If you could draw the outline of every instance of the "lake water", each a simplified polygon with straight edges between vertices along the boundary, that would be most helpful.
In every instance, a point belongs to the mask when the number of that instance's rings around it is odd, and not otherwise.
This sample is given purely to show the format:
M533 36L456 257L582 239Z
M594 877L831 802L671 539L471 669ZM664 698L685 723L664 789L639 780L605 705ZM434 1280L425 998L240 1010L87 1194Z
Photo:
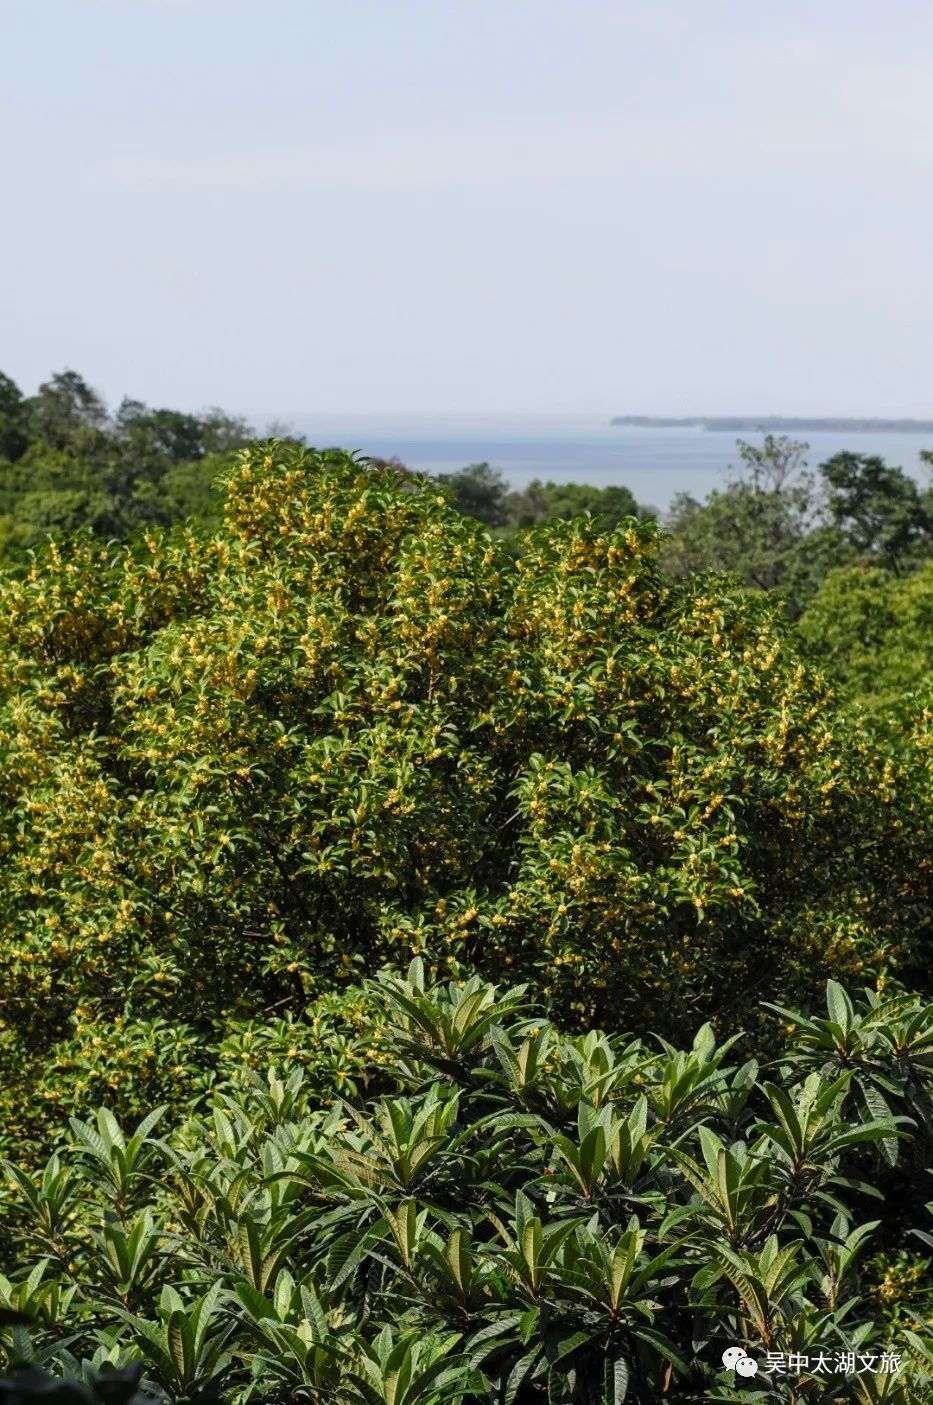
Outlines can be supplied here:
M431 473L452 472L472 463L485 462L500 470L513 488L523 488L532 478L597 485L625 484L640 503L665 510L679 491L701 498L724 483L727 468L738 463L735 434L694 429L614 428L594 417L407 418L289 415L286 422L318 448L339 446L375 456L399 459L410 468ZM920 449L933 447L933 442L916 433L821 433L790 435L809 444L807 463L813 469L840 450L879 455L923 481L927 472L918 457ZM741 437L760 443L760 436L750 432Z

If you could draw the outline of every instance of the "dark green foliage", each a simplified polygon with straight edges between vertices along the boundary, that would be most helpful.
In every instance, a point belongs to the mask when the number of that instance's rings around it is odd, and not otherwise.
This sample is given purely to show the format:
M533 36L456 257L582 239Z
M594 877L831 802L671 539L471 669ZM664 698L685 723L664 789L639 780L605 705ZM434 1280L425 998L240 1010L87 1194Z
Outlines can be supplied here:
M617 527L627 518L646 515L640 508L630 490L623 486L613 485L603 488L574 483L558 484L533 480L524 491L509 494L506 501L509 524L522 530L551 520L569 520L589 513L596 519L603 530L611 530Z
M502 474L487 463L479 463L470 465L454 474L437 474L437 483L455 509L491 528L504 527L508 521L507 501L508 486Z
M106 406L100 397L77 372L68 369L54 375L40 386L37 394L27 402L30 428L35 438L57 449L64 449L83 442L92 442L93 431L103 431L107 421Z
M28 414L25 400L15 383L7 376L0 371L0 460L5 459L13 463L22 456L28 446L29 441L28 424Z
M933 504L903 470L888 466L880 457L841 452L821 466L829 522L840 534L846 545L866 563L875 563L901 574L919 561L933 556Z
M25 400L9 378L0 376L0 561L15 561L50 538L63 539L84 529L105 540L131 537L148 527L195 519L208 524L219 516L219 501L211 486L234 452L255 436L246 422L213 409L200 417L165 409L151 410L139 401L125 399L111 420L100 397L72 370L52 376L31 399Z
M874 1285L867 1266L872 1250L902 1248L921 1269L929 1262L918 1251L930 1219L917 1197L884 1195L894 1173L920 1169L930 1154L933 1008L906 996L851 998L830 982L824 1017L779 1012L789 1031L781 1058L763 1069L704 1025L688 1047L594 1031L570 1038L544 1020L521 988L499 993L478 979L429 987L418 961L404 980L386 977L377 992L395 1082L387 1097L320 1108L298 1071L252 1076L236 1090L219 1088L198 1116L173 1133L158 1110L129 1135L107 1111L72 1121L69 1142L35 1175L8 1163L7 1215L19 1225L20 1253L0 1285L7 1322L0 1330L7 1365L27 1364L76 1381L116 1368L123 1400L141 1363L150 1388L177 1402L307 1401L309 1405L445 1405L462 1400L514 1405L546 1399L572 1405L771 1401L786 1405L836 1401L923 1405L933 1381L929 1288L904 1301ZM835 1358L847 1350L878 1363L883 1352L897 1355L897 1370L769 1371L766 1354ZM761 1366L751 1387L721 1364L723 1347L739 1343Z
M143 1366L140 1361L126 1366L97 1370L85 1367L79 1376L62 1377L37 1366L15 1366L0 1383L0 1402L4 1405L147 1405L165 1399L163 1392L141 1388Z
M557 484L534 479L523 491L510 491L502 474L487 463L471 465L453 474L439 474L436 481L451 504L457 511L505 534L511 535L546 522L591 515L603 530L612 530L631 517L654 515L651 510L641 509L628 488L616 485L600 488L578 483Z
M171 410L150 410L144 403L124 398L114 418L115 431L125 443L128 453L136 459L169 460L173 463L200 460L205 454L203 423L198 417Z

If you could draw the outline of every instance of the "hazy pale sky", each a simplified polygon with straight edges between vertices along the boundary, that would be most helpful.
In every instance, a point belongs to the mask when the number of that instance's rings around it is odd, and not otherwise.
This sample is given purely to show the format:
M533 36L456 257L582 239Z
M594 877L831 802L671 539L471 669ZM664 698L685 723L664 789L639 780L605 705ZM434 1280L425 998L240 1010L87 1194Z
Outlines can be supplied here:
M265 412L865 413L933 415L933 11L928 0L228 0L0 0L3 216L0 222L0 365L30 393L51 370L74 366L113 402L126 391L155 404Z

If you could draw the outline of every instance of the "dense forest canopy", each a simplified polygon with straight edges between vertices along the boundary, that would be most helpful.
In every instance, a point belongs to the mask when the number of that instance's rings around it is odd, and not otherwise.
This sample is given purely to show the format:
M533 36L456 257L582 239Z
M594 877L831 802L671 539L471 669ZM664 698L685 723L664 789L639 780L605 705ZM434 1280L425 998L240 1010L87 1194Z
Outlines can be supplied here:
M130 1399L143 1366L170 1400L385 1405L402 1373L408 1405L475 1399L510 1405L757 1400L718 1367L722 1333L769 1353L856 1340L909 1359L911 1372L861 1405L920 1403L933 1375L928 1274L933 873L933 501L929 492L878 458L842 453L808 474L803 444L771 436L743 447L741 474L701 503L682 496L664 523L625 489L534 482L519 494L487 463L434 479L398 464L271 438L216 410L193 416L125 400L113 415L78 374L61 372L29 398L0 378L0 1138L10 1185L0 1192L0 1345L6 1361L85 1374L81 1398ZM818 1389L761 1374L781 1405L825 1401Z
M657 523L628 518L611 531L590 516L552 522L527 535L517 558L449 504L433 483L286 443L241 451L226 475L224 519L211 533L151 534L122 550L84 538L0 579L0 738L4 869L0 887L10 1009L0 1046L15 1106L56 1060L72 1061L125 1004L132 1019L174 1018L219 1039L231 1013L300 1007L305 997L383 962L424 950L439 969L500 971L531 978L569 1021L599 1019L602 1008L680 1037L701 1017L733 1023L720 991L728 981L738 1022L766 995L801 996L830 974L863 978L903 970L924 980L932 851L926 753L930 714L921 695L903 705L896 744L842 704L832 685L806 662L794 633L770 598L701 575L680 582L662 572Z

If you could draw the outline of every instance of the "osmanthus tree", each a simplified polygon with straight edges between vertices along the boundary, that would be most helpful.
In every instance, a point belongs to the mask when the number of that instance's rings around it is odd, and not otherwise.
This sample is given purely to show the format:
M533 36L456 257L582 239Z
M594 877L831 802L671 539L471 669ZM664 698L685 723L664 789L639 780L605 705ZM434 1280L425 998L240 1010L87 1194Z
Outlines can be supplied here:
M564 1022L613 1021L674 1036L708 1016L738 1026L762 996L801 1002L823 977L927 971L933 818L922 728L893 747L808 668L768 600L713 581L673 583L659 571L656 525L631 519L609 532L587 518L540 527L513 561L479 524L454 513L432 485L334 453L275 443L244 451L226 480L225 522L213 535L152 536L131 549L84 541L50 552L0 582L0 1059L3 1133L14 1146L42 1133L43 1118L101 1097L128 1109L186 1097L194 1081L270 1014L311 1062L330 1059L313 1042L314 1000L382 964L421 953L438 972L502 971L533 981ZM345 1039L369 1017L354 994ZM327 1007L328 1048L339 1023L339 1003Z
M556 1031L520 988L498 991L478 979L431 986L417 961L404 980L390 979L369 993L387 1031L385 1047L394 1074L381 1098L342 1100L325 1111L298 1070L239 1075L178 1128L157 1108L131 1129L106 1109L72 1121L67 1143L34 1173L8 1161L1 1209L18 1242L0 1281L0 1393L19 1404L145 1401L342 1405L538 1405L696 1405L699 1401L791 1405L924 1405L933 1385L927 1209L891 1191L893 1169L918 1172L929 1152L933 1008L911 997L852 999L832 981L821 1017L778 1012L796 1026L777 1063L765 1069L702 1026L686 1047L593 1030L574 1037ZM877 1268L878 1250L891 1265L905 1242L920 1273L908 1289ZM757 1372L737 1371L731 1345Z

